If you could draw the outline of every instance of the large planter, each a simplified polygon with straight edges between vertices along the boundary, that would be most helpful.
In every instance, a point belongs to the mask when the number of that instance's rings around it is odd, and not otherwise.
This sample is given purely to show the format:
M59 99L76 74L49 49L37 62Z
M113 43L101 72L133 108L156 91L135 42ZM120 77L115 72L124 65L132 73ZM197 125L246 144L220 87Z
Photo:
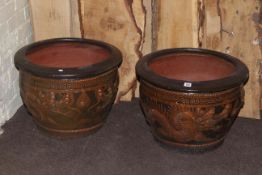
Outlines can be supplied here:
M136 70L138 78L140 82L140 102L147 121L151 129L153 136L159 141L166 144L184 149L203 150L214 148L222 144L226 135L230 129L244 103L244 91L243 87L248 79L248 69L241 61L231 56L221 53L213 51L201 49L182 48L170 49L160 51L147 55L137 63Z
M20 74L20 91L23 102L37 125L42 129L54 135L63 136L72 136L80 134L87 134L95 131L103 125L107 117L114 102L118 88L118 68L122 61L122 57L120 51L116 48L106 43L98 41L92 40L72 38L58 38L37 42L24 47L17 52L15 56L15 64Z

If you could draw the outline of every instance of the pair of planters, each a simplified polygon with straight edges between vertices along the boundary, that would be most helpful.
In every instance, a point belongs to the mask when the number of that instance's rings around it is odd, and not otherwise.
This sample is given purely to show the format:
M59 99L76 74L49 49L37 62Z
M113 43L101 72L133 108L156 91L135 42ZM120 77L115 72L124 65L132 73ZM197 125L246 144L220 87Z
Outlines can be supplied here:
M140 82L140 104L154 137L161 142L178 147L200 150L216 147L221 144L243 105L244 101L244 91L243 86L248 79L248 69L241 61L228 55L208 50L189 49L167 49L150 54L139 60L136 66L137 75ZM60 136L68 136L94 132L102 126L114 102L117 93L119 80L118 69L122 61L122 56L118 49L104 42L84 39L65 38L47 40L31 44L19 50L15 56L15 64L20 73L20 90L22 99L27 109L31 113L36 124L45 131Z

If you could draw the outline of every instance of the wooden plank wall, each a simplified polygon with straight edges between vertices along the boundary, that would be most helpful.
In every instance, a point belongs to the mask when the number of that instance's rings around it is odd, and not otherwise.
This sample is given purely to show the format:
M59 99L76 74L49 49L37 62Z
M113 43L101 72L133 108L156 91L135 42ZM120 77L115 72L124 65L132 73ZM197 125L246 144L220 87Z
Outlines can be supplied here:
M76 4L74 4L74 0L38 0L30 0L32 24L33 24L34 40L38 41L39 40L58 37L67 37L71 36L80 37L79 32L79 24L77 24L77 22L76 17L78 20L78 13L75 13Z
M120 79L120 84L118 98L119 100L120 96L123 100L130 100L134 95L136 88L137 84L134 67L137 61L142 55L142 44L144 41L145 17L145 12L144 7L141 0L126 1L120 0L111 1L97 0L81 0L81 6L83 10L83 17L82 23L84 30L84 37L87 38L98 39L113 44L121 50L123 54L123 62L121 66L120 73L120 77L126 77Z
M197 5L198 5L196 0L188 0L184 1L178 0L156 0L154 3L155 12L154 20L154 24L155 36L156 40L154 42L154 50L165 49L163 48L180 47L198 47L197 26L198 26L197 15Z
M250 73L250 77L248 82L245 88L246 93L245 98L245 107L241 111L240 115L243 116L255 118L260 118L260 113L259 109L260 104L259 67L259 63L261 59L261 51L258 43L259 39L255 21L253 20L254 14L258 13L260 8L260 4L259 0L217 0L215 1L205 0L205 23L203 27L205 28L205 32L204 37L202 41L204 47L211 49L216 50L227 53L231 55L235 56L243 61L249 67Z
M161 49L175 47L200 47L217 50L223 52L236 56L245 62L248 66L250 70L250 80L246 87L246 104L240 115L259 119L259 99L260 95L259 78L259 64L261 61L261 52L260 45L262 32L260 23L261 19L261 0L188 0L184 1L178 0L116 0L112 1L96 0L30 0L35 40L57 37L82 37L103 40L113 44L118 47L122 51L124 58L123 64L120 69L120 87L117 100L131 100L135 94L139 95L137 90L138 84L136 80L134 67L136 63L144 54Z

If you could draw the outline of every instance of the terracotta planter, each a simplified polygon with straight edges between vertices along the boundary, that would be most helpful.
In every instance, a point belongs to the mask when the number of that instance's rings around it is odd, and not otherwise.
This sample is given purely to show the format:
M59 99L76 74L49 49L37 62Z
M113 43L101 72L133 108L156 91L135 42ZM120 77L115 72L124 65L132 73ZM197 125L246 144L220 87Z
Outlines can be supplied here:
M241 61L231 56L221 53L213 51L201 49L182 48L180 49L169 49L160 51L147 55L137 63L136 69L138 78L140 82L140 102L145 115L146 120L150 126L153 136L162 143L185 149L204 150L214 148L223 143L225 137L238 114L244 103L244 91L243 86L248 79L248 69Z
M29 112L32 116L36 124L42 129L54 135L63 136L68 136L94 132L103 125L114 101L118 88L118 68L122 61L122 57L120 51L116 48L108 44L99 41L73 38L60 38L58 39L53 39L37 42L24 47L17 52L15 56L15 64L20 74L20 90L22 99Z

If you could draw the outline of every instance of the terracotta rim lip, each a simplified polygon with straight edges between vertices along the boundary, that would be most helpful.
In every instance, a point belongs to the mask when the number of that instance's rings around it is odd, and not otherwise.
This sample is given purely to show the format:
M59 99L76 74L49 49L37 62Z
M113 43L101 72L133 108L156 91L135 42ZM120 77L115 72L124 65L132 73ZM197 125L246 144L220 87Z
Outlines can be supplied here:
M17 69L20 70L25 71L37 76L50 78L54 78L58 79L63 78L69 79L93 77L100 74L104 73L112 69L117 68L121 65L122 61L122 55L119 49L112 45L101 41L89 39L77 38L56 38L52 39L44 40L36 42L25 46L17 51L14 57L14 62ZM35 64L32 63L26 56L28 52L35 48L45 45L59 43L68 43L66 42L90 44L101 47L105 49L109 52L109 57L104 60L104 61L94 64L81 67L67 68L47 67Z
M166 49L154 52L147 55L140 59L136 65L136 71L137 77L140 82L142 80L164 89L185 92L204 92L202 93L211 92L216 92L243 85L248 81L249 76L249 72L247 66L243 62L236 58L232 56L219 52L211 50L206 49L194 48L173 48L169 49ZM172 79L161 76L154 72L149 66L152 61L167 55L172 54L193 54L214 56L219 59L223 59L229 62L235 66L235 71L231 74L224 78L206 81L188 81ZM189 83L189 86L185 85L185 83ZM190 86L191 83L191 88Z

